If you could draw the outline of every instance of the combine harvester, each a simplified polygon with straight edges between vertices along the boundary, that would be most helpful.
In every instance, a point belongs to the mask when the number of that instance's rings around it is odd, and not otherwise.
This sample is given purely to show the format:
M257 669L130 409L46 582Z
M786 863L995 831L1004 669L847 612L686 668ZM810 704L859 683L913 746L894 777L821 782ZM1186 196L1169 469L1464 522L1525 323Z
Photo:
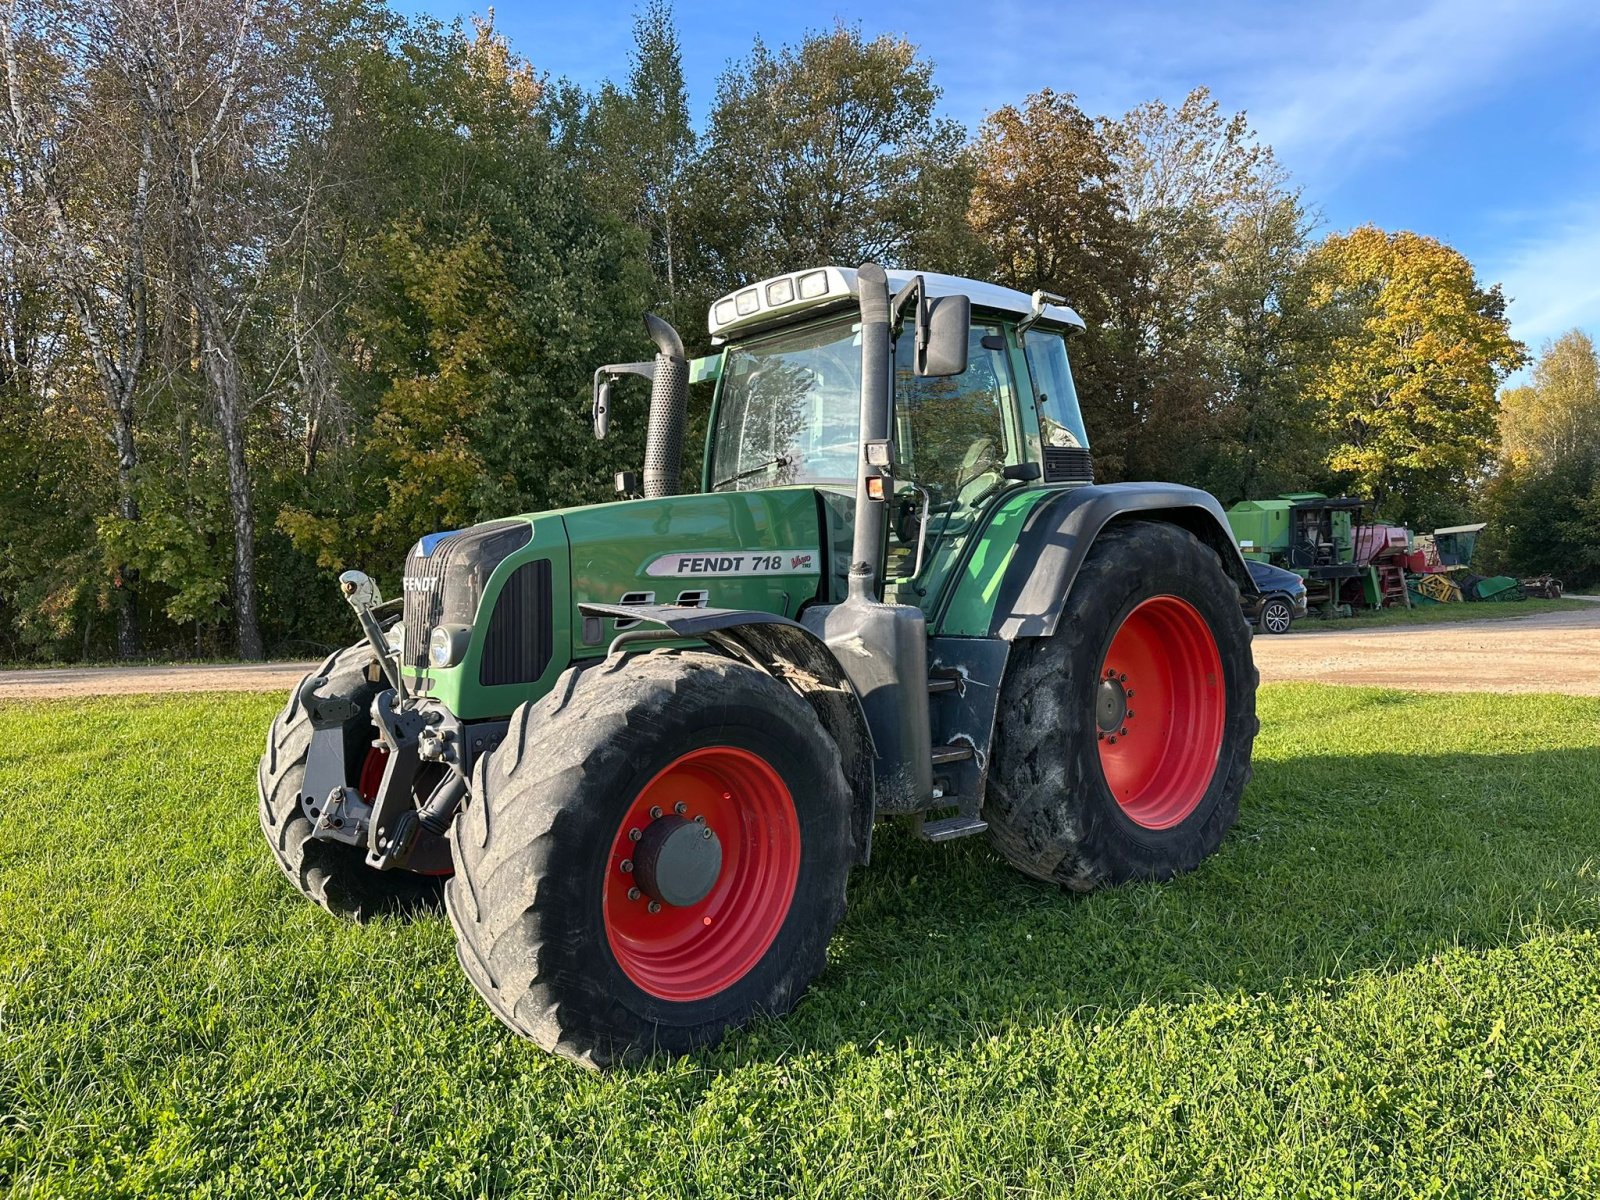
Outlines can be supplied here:
M444 896L467 977L504 1023L549 1049L592 1066L706 1044L758 1014L785 1014L824 966L852 864L868 861L875 820L901 814L931 842L984 834L1024 874L1076 890L1167 877L1200 864L1232 827L1251 768L1257 678L1240 604L1253 585L1219 505L1208 493L1160 482L1096 486L1067 353L1083 322L1056 297L868 265L782 274L718 300L710 312L713 355L690 362L671 327L647 317L655 358L596 372L594 432L606 436L615 382L631 374L653 381L642 479L623 472L618 502L511 517L420 539L405 564L398 618L360 571L340 578L367 638L306 677L272 725L259 771L260 825L289 881L334 914L359 919ZM678 494L689 381L716 381L699 492Z
M1469 601L1520 600L1530 596L1555 599L1561 596L1561 581L1549 577L1521 580L1505 576L1483 577L1469 571L1484 522L1436 529L1431 534L1414 534L1408 527L1361 520L1367 501L1308 492L1284 494L1275 499L1242 501L1228 510L1227 518L1244 556L1294 571L1306 580L1308 607L1326 616L1351 615L1355 610Z

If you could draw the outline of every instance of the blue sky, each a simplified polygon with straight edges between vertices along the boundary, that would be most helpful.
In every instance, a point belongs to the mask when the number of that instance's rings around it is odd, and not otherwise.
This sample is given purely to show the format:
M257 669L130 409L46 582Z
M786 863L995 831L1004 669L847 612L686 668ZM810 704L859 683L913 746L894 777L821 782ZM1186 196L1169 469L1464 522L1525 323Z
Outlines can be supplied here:
M1600 0L1481 0L1201 3L1161 0L1067 4L930 0L901 7L825 2L754 6L723 0L680 0L674 5L694 111L703 118L721 72L760 35L772 47L841 21L906 36L935 62L944 113L975 127L987 112L1043 87L1076 93L1086 112L1114 114L1156 95L1174 103L1203 83L1228 110L1244 109L1332 230L1369 222L1434 235L1469 255L1484 282L1500 282L1512 300L1513 329L1533 347L1575 325L1600 335ZM627 0L529 4L503 1L495 7L497 25L538 69L589 86L626 74L634 4ZM445 0L397 0L397 8L448 18L483 9Z

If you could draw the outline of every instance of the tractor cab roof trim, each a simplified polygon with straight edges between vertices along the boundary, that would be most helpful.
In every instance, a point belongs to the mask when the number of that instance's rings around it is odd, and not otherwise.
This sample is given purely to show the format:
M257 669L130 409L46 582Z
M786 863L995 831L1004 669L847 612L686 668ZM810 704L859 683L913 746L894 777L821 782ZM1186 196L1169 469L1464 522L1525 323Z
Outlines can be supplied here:
M707 325L715 343L726 341L730 336L786 322L799 315L856 301L858 272L853 268L827 266L775 276L732 292L712 304ZM887 271L889 289L896 291L921 274L928 297L967 295L974 308L1025 317L1034 310L1034 299L1026 293L986 282L937 273L902 270ZM1076 312L1066 305L1046 304L1037 324L1073 331L1085 329L1085 323Z

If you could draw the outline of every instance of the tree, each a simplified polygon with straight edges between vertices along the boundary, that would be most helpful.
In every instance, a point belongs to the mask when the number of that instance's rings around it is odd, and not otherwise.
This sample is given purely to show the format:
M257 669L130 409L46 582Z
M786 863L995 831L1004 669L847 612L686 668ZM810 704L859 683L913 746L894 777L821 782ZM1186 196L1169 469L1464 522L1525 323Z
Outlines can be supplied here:
M1500 405L1501 455L1499 472L1488 488L1486 515L1491 519L1491 545L1502 568L1521 574L1555 574L1572 586L1587 585L1600 578L1600 366L1593 341L1576 328L1545 345L1533 367L1532 384L1503 392Z
M0 20L0 68L4 75L5 104L0 106L0 127L7 163L4 211L14 258L64 295L99 393L116 459L116 513L123 522L139 521L137 403L146 368L149 342L148 293L153 140L149 126L128 119L131 97L110 69L106 32L93 7L11 2ZM127 660L140 651L135 569L120 561L110 568L115 583L118 656Z
M633 55L625 89L604 82L588 116L586 164L597 203L647 234L649 259L659 298L670 308L679 298L689 181L697 142L690 115L679 46L670 6L665 0L651 0L635 18Z
M965 142L964 130L934 115L938 94L931 66L908 41L887 35L866 41L859 28L840 25L828 33L809 35L796 47L771 51L758 39L749 56L722 75L696 174L694 221L701 278L707 281L706 298L750 280L805 265L829 263L855 265L867 259L897 264L922 226L923 175Z
M1501 396L1500 413L1502 456L1508 464L1520 469L1545 469L1570 459L1600 457L1600 357L1591 338L1575 328L1545 345L1533 367L1533 384L1505 391Z
M1388 518L1422 527L1458 516L1468 508L1472 484L1481 481L1497 450L1496 386L1526 360L1523 346L1511 337L1500 287L1480 288L1470 263L1458 252L1433 239L1409 232L1389 233L1369 225L1328 239L1316 255L1322 274L1315 287L1314 303L1337 323L1337 333L1311 384L1333 444L1326 463Z
M1118 315L1126 310L1134 273L1125 206L1108 146L1095 123L1079 109L1074 96L1044 90L1029 97L1021 108L1006 105L989 116L979 131L974 152L976 163L969 213L971 226L989 250L996 281L1029 293L1039 288L1067 297L1090 327L1072 352L1079 393L1101 476L1120 477L1139 420L1132 402L1129 344L1120 334Z

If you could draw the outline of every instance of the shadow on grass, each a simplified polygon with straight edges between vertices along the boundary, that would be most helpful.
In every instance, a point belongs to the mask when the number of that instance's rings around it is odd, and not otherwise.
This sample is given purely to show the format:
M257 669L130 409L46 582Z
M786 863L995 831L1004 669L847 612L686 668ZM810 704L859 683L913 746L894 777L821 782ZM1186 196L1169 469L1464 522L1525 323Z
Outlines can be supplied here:
M799 1047L905 1038L964 1044L994 1027L1056 1023L1063 1011L1102 1009L1110 1019L1139 1004L1181 1004L1196 996L1266 992L1421 960L1446 947L1488 948L1516 943L1541 930L1600 925L1600 888L1592 862L1600 853L1600 752L1569 750L1510 755L1376 755L1259 761L1237 825L1220 852L1195 872L1165 885L1137 885L1081 897L1038 884L1013 872L981 838L940 847L919 842L898 828L881 828L872 864L852 877L851 910L838 935L829 969L789 1024Z

